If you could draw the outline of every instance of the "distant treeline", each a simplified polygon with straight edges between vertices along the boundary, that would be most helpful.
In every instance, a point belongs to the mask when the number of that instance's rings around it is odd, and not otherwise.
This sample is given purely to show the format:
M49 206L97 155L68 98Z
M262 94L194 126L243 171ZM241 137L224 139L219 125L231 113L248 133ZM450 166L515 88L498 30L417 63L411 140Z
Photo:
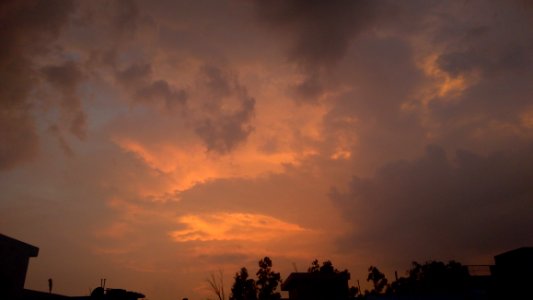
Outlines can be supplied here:
M372 289L363 291L358 287L353 286L348 289L348 299L364 299L380 296L403 296L422 297L445 296L457 296L466 295L471 292L471 283L468 268L460 263L453 261L446 263L438 261L431 261L421 264L415 261L404 277L399 277L390 283L384 274L375 266L369 266L366 280L372 284ZM252 278L246 268L243 267L235 274L228 300L278 300L282 298L278 289L281 285L282 281L280 273L272 271L272 261L268 256L258 262L259 269L256 273L256 279ZM325 261L320 264L319 260L314 260L307 269L307 273L338 274L349 270L340 271L334 267L332 261ZM218 276L213 273L208 281L214 294L218 300L227 300L223 285L222 272Z

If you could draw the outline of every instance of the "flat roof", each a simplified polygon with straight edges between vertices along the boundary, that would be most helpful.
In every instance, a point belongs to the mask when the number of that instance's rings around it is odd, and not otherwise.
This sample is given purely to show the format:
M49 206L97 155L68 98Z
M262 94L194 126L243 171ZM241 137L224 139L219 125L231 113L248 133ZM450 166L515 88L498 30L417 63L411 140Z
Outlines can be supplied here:
M343 271L344 272L332 273L310 272L295 272L290 274L287 279L283 281L282 286L281 284L282 291L286 291L296 285L303 282L307 283L318 284L326 282L343 281L347 282L350 278L350 273Z
M16 248L17 250L18 251L23 252L26 256L31 257L36 257L38 256L39 248L29 244L10 237L0 233L0 246L3 247Z

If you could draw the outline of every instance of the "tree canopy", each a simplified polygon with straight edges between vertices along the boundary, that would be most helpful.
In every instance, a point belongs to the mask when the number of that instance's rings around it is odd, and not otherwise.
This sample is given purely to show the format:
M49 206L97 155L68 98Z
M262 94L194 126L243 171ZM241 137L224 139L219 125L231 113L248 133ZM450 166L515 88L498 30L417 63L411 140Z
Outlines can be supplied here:
M367 277L367 281L371 281L373 284L373 289L370 293L377 294L382 294L387 286L388 282L388 281L385 276L378 268L374 266L370 266L368 270L369 273Z
M259 261L259 269L256 274L258 278L256 282L258 289L258 300L274 300L281 299L281 294L278 292L276 292L278 286L281 282L281 277L279 273L272 271L272 261L268 256Z
M312 273L313 272L318 272L322 273L327 274L339 273L340 271L336 269L333 265L331 261L328 260L323 262L321 266L319 262L316 258L311 264L312 265L308 268L308 272Z
M469 276L467 268L459 263L452 260L446 264L438 261L431 261L424 264L413 262L412 267L408 272L408 277L399 279L391 284L391 292L398 295L453 295L465 293Z
M239 271L241 272L235 274L234 280L235 280L233 285L231 289L231 293L230 300L257 300L257 289L255 281L253 278L249 278L248 270L244 267Z
M281 282L281 278L280 273L272 271L272 261L269 257L265 257L258 262L259 268L256 274L257 280L250 278L246 268L241 268L240 273L236 273L234 279L234 283L231 289L231 293L230 300L277 300L281 299L281 294L277 290Z

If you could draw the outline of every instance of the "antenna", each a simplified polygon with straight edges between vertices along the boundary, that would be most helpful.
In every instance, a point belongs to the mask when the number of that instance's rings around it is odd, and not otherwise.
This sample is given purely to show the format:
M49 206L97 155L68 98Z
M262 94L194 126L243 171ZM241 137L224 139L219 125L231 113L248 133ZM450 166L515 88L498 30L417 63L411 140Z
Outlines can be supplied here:
M298 272L297 266L295 262L292 262L292 265L295 272Z

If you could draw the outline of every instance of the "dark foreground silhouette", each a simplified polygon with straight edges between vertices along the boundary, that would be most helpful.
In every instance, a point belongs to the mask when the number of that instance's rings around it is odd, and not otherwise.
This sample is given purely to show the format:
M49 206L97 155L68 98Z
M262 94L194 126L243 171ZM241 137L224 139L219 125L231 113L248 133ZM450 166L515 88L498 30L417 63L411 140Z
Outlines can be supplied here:
M485 267L489 271L484 274L470 274L469 267L455 261L445 263L438 261L431 261L421 264L413 261L411 269L407 271L405 277L396 277L394 281L390 283L384 274L376 266L369 266L367 279L372 285L372 290L361 291L358 281L358 286L349 287L348 283L350 276L348 270L338 271L329 260L321 264L316 260L312 262L307 272L299 272L291 273L283 282L278 273L272 271L272 261L267 257L259 261L259 268L257 281L250 277L246 268L242 268L235 276L229 300L278 300L282 298L276 288L280 283L282 291L287 291L291 300L352 300L356 299L411 300L460 300L533 299L533 289L529 288L533 281L533 247L524 247L500 254L495 256L495 265L474 267ZM218 294L218 300L226 300Z
M358 280L356 286L349 287L350 273L346 270L338 271L329 260L320 264L317 260L313 261L307 271L291 273L283 282L279 273L272 270L273 262L268 256L259 261L255 279L250 276L247 269L243 267L235 276L228 300L282 300L279 290L287 291L290 300L352 300L356 299L411 300L460 300L533 299L533 247L523 247L494 256L495 264L488 267L489 272L485 274L471 274L468 267L454 261L447 262L431 261L421 264L413 261L411 269L407 271L405 277L398 277L395 273L395 280L390 283L384 274L375 266L369 266L367 279L372 285L372 290L361 291ZM67 299L90 300L135 300L146 297L143 294L122 289L105 288L105 279L101 280L101 286L93 290L90 296L66 296L53 293L53 279L48 280L49 292L36 291L24 289L24 285L29 259L38 255L39 248L0 234L0 299L13 300L48 300ZM219 300L226 300L222 272L218 277L212 274L208 282L215 297Z
M93 290L90 296L67 296L53 293L53 280L49 278L48 283L49 291L46 292L24 289L25 279L30 257L37 257L39 250L37 247L28 244L4 235L0 233L0 299L4 300L60 300L64 299L77 300L135 300L146 297L142 294L121 289L105 288L105 280L101 280L101 286Z

